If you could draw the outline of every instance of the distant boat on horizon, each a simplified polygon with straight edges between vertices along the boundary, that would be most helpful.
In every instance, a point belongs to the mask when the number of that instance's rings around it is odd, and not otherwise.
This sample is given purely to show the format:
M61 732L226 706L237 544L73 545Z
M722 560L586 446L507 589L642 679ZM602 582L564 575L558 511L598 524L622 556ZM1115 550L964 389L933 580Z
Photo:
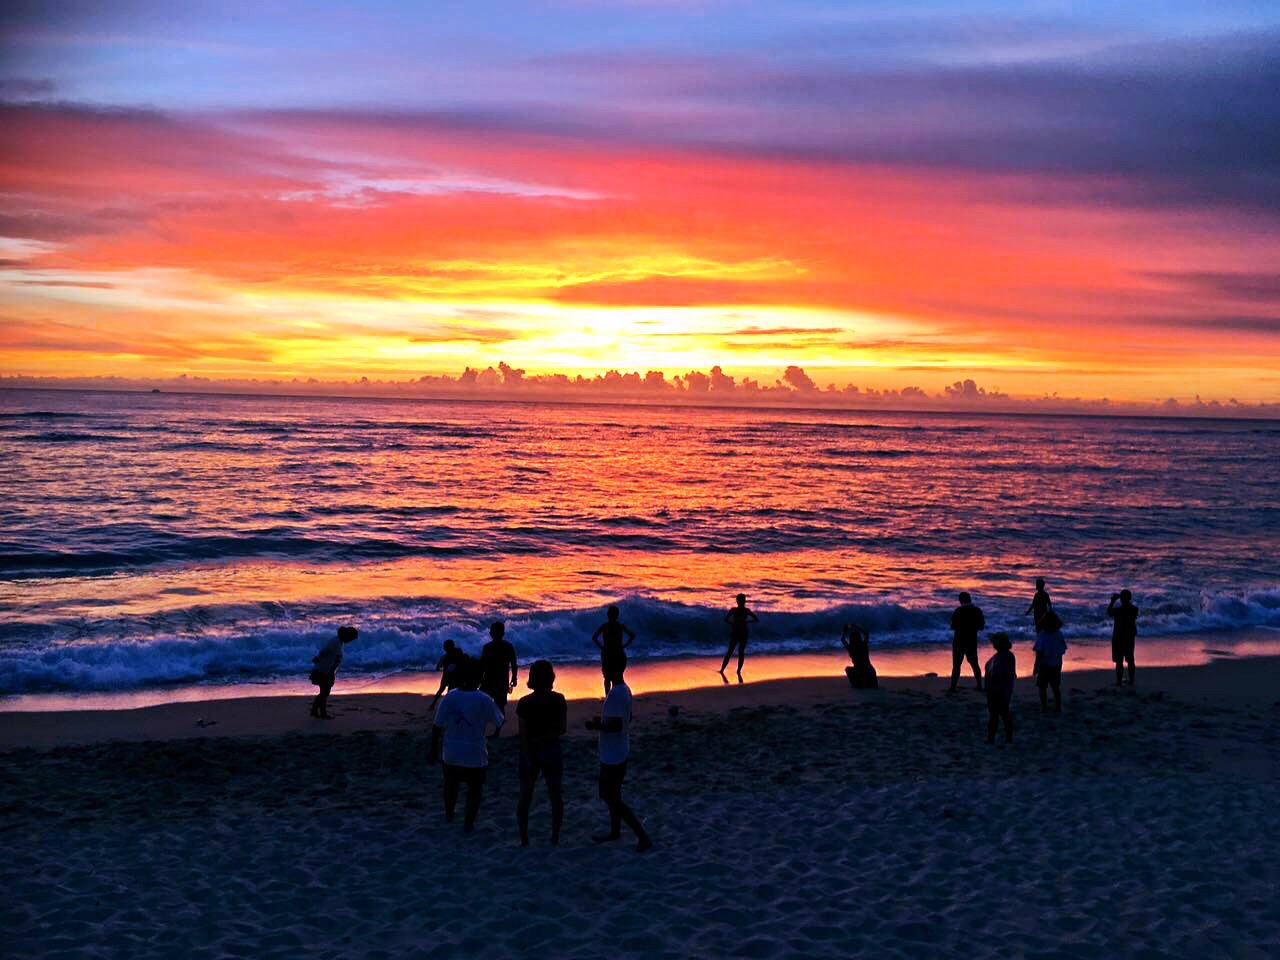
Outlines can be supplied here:
M162 392L160 388L152 388L150 392L153 394L158 394Z

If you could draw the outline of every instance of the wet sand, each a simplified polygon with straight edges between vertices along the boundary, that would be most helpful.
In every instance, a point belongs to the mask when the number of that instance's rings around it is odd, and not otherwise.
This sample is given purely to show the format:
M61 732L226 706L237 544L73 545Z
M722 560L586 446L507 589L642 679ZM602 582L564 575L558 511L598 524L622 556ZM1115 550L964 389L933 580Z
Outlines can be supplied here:
M598 848L589 836L604 825L604 807L595 797L594 741L580 726L596 703L574 701L566 750L566 819L563 845L550 848L545 798L539 793L532 814L533 847L520 849L515 837L516 743L508 736L496 742L479 828L471 837L442 821L439 769L426 767L427 702L417 694L335 694L333 722L312 721L302 699L287 697L171 704L133 710L5 714L1 720L0 830L7 841L0 915L7 955L17 957L445 957L478 955L603 957L944 956L989 957L1275 957L1280 939L1275 897L1280 877L1280 659L1256 658L1140 671L1138 688L1115 690L1109 672L1069 673L1064 714L1040 715L1032 682L1022 679L1015 697L1016 741L1010 746L985 744L985 705L968 681L952 696L942 678L889 678L881 691L852 691L841 676L732 685L639 696L627 792L658 846L640 856L626 842Z

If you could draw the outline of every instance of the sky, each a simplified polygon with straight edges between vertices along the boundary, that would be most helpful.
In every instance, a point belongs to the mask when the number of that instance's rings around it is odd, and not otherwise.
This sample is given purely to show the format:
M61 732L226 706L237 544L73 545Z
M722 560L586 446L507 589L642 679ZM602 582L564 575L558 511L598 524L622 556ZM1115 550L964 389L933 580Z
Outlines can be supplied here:
M711 371L784 389L942 390L965 379L994 394L1155 402L1168 397L1280 402L1280 7L1273 2L1055 3L718 2L714 0L389 3L15 2L0 7L0 374L10 377L336 381L458 378L467 368L526 371L510 382L661 370L666 378Z

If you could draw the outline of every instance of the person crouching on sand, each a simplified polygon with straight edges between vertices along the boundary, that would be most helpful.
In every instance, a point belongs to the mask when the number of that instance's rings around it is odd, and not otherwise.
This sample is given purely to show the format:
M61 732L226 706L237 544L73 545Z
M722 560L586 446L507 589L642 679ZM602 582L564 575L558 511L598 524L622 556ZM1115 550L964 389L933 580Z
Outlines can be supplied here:
M759 619L746 605L746 595L741 593L736 596L736 605L725 614L724 621L730 624L730 636L729 645L719 672L723 677L736 647L737 653L737 675L740 682L742 681L742 671L745 659L745 649L748 639L750 623L758 623Z
M1062 709L1061 680L1063 658L1067 649L1067 644L1060 625L1055 629L1038 632L1033 647L1035 654L1033 673L1037 679L1037 684L1042 713L1048 711L1048 689L1052 688L1055 704L1054 711L1060 713Z
M519 767L520 793L517 809L517 822L522 846L529 846L528 831L529 812L535 785L540 775L545 779L552 813L551 844L558 845L563 818L562 778L563 764L560 737L566 732L567 706L564 695L553 691L555 673L552 664L545 659L533 662L527 674L527 684L532 692L519 700L516 707L520 744Z
M464 819L464 832L472 833L480 804L487 772L488 758L485 731L488 725L498 726L503 720L503 714L490 696L479 690L480 672L478 665L468 662L457 667L458 686L446 695L435 712L427 764L434 765L442 758L444 779L443 792L446 821L452 822L461 785L467 784L467 797ZM443 740L443 755L440 748Z
M1013 724L1011 710L1011 699L1016 678L1016 659L1011 649L1012 645L1008 635L1001 631L991 636L992 645L996 652L985 665L985 689L989 716L988 720L987 743L995 743L995 735L999 722L1003 719L1006 743L1013 742Z
M625 778L629 753L629 729L632 718L632 694L624 679L624 668L614 664L608 677L611 683L611 689L603 704L601 716L587 721L587 729L599 731L599 797L607 805L610 817L610 831L606 834L593 835L592 839L598 843L614 841L621 838L621 825L624 821L637 837L636 852L644 852L652 847L652 843L640 820L622 799L622 786Z
M856 689L874 689L878 687L877 674L870 660L869 649L869 632L855 624L847 624L842 628L841 641L850 658L851 666L845 668L846 676L851 686Z
M343 647L358 637L358 630L348 625L339 628L335 637L324 645L313 659L314 666L308 679L320 689L311 705L310 716L323 719L332 719L327 710L327 701L336 679L336 673L343 659Z

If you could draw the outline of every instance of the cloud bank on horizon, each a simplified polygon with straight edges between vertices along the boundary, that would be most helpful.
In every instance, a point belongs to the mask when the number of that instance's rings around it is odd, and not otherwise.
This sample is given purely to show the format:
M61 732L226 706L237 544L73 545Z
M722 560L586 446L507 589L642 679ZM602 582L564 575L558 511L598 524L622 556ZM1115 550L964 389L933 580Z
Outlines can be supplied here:
M680 371L730 368L767 385L796 368L818 389L868 383L886 395L921 386L933 395L972 378L1014 395L1149 401L1171 396L1272 403L1280 397L1280 12L1271 3L1174 1L1155 16L1099 3L1027 7L1015 4L564 2L443 5L427 14L401 4L267 4L230 17L215 4L8 4L0 14L0 372L40 379L411 380L506 364L552 383L615 369Z

